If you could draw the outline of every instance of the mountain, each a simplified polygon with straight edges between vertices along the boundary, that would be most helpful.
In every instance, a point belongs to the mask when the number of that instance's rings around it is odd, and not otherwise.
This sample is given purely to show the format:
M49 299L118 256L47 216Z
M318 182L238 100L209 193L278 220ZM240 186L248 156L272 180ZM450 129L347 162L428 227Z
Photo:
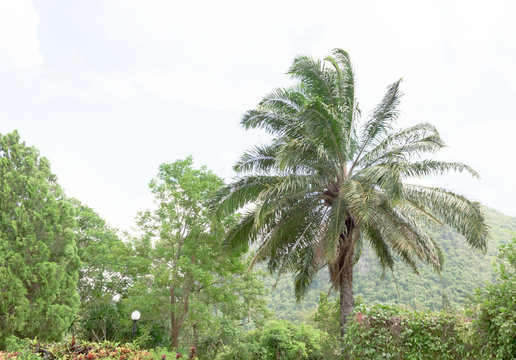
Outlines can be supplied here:
M423 264L419 266L419 276L413 273L409 267L400 262L397 263L392 273L387 273L382 281L382 271L371 250L365 246L361 259L355 266L354 291L356 298L361 297L365 303L391 303L406 306L414 309L433 310L441 310L444 304L453 307L460 307L473 291L494 280L493 262L495 261L498 247L516 235L516 217L507 216L493 209L485 208L486 214L491 233L486 254L471 249L461 236L448 227L426 227L444 251L445 263L442 274L437 274L430 267ZM302 301L296 303L294 294L292 274L286 274L278 279L272 275L264 278L267 287L272 288L269 297L269 305L276 313L278 317L296 321L307 320L314 311L321 292L327 293L329 289L328 272L323 269L316 276L310 289Z

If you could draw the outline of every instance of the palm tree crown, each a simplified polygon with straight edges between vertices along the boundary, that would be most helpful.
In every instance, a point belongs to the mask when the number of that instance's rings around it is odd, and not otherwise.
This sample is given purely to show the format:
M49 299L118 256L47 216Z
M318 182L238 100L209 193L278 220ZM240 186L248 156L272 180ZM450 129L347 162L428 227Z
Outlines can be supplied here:
M432 124L422 123L399 130L392 127L398 116L398 107L401 95L400 80L389 86L385 95L366 121L359 124L360 113L355 96L354 76L348 53L336 48L324 61L302 56L295 59L288 73L300 82L291 88L276 90L265 96L256 108L247 112L242 119L243 128L261 128L275 136L272 142L264 146L257 146L244 153L234 168L240 177L223 190L215 200L218 214L223 215L242 209L244 213L240 221L227 235L226 244L232 248L244 247L253 242L260 243L252 263L267 260L270 271L295 271L295 296L300 297L308 287L314 274L325 265L329 267L331 281L340 291L342 330L353 305L353 266L366 243L373 249L384 269L392 268L396 258L402 259L416 271L418 262L423 261L440 271L443 264L443 255L438 245L419 225L423 220L448 225L463 235L472 248L485 249L488 229L480 204L447 190L406 183L407 178L422 177L452 171L467 172L478 178L473 169L463 163L432 160L426 155L434 153L445 145Z

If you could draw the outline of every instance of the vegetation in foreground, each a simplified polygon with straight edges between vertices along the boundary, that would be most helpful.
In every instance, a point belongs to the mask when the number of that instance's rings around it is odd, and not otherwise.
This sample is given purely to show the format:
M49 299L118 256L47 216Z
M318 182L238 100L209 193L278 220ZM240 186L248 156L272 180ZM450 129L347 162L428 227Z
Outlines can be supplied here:
M513 310L516 306L516 239L500 248L496 282L479 291L471 301L470 308L466 313L454 312L433 312L415 311L391 305L367 305L359 302L353 312L352 320L348 322L345 336L341 339L338 319L339 303L321 293L316 313L311 321L312 325L304 324L297 325L285 320L274 320L247 331L238 326L225 328L226 334L211 334L219 339L212 339L202 344L201 349L193 348L182 353L164 349L140 350L137 343L143 339L139 338L134 343L123 346L110 342L94 343L81 341L76 342L73 338L61 343L46 344L37 341L21 340L11 336L7 342L7 351L0 352L0 360L13 359L35 360L40 359L89 359L145 360L185 358L228 360L257 360L280 359L290 360L361 359L512 359L516 349L516 314Z
M8 340L7 351L0 351L0 360L14 359L27 360L34 360L38 359L55 360L67 359L80 360L92 360L96 359L115 360L159 360L183 358L182 354L178 353L172 353L164 349L146 350L141 350L132 344L120 345L116 343L105 341L100 343L92 342L78 341L74 338L58 343L44 343L37 341L22 340L12 337ZM192 349L191 355L186 357L195 358L195 349Z
M464 197L446 191L405 184L402 180L409 175L427 175L452 170L475 172L464 164L411 159L416 155L441 148L443 144L434 128L426 123L398 131L393 128L399 96L399 82L392 85L359 137L355 131L357 111L355 105L351 67L346 53L338 49L325 63L304 57L296 59L291 72L301 80L299 86L278 92L245 116L244 124L250 128L264 126L277 136L270 147L257 148L245 154L237 167L245 176L230 186L206 168L195 169L191 158L162 165L149 186L155 201L154 207L137 215L135 233L121 235L92 210L77 200L66 197L48 163L34 147L26 146L16 132L0 136L0 344L0 358L30 359L136 359L145 360L171 358L228 359L332 359L389 358L510 359L515 352L515 276L516 240L501 248L494 281L471 298L467 312L453 311L453 305L443 291L441 308L448 312L430 313L385 305L353 305L354 268L363 266L358 260L360 254L376 256L384 273L371 273L378 279L400 259L419 272L424 261L440 271L442 264L441 248L436 244L432 228L419 228L418 219L449 225L465 238L471 247L484 248L487 230L482 208ZM327 264L333 285L340 288L340 300L321 295L316 314L306 314L302 325L278 319L268 311L261 273L245 271L256 262L268 259L268 269L279 275L294 269L293 282L298 295L308 288L317 270ZM263 241L252 258L248 258L249 243ZM134 325L129 316L137 308L142 318ZM234 213L247 203L247 214ZM218 208L217 220L210 210Z

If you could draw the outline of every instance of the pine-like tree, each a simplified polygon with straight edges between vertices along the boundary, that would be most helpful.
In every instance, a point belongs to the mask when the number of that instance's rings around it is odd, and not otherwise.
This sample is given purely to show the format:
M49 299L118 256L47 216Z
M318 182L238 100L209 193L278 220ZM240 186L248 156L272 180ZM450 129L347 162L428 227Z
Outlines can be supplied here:
M74 223L73 210L56 181L56 176L52 174L48 160L40 156L39 151L21 141L17 131L6 135L0 135L0 350L7 336L12 335L49 340L58 340L69 327L79 306L79 299L76 288L80 263L74 238Z

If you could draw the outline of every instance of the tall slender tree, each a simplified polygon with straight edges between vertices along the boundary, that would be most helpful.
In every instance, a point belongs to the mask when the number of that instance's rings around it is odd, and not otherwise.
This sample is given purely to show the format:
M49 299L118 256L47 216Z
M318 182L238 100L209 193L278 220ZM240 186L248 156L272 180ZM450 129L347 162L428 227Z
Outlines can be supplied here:
M142 322L152 325L160 334L167 330L171 347L177 349L180 345L180 340L192 341L191 345L200 346L203 330L220 320L245 323L256 318L262 306L258 298L262 291L262 284L252 275L241 275L245 267L240 252L220 251L226 228L235 221L231 215L222 221L213 221L207 205L209 200L223 185L223 180L205 167L194 169L192 157L169 164L161 164L156 178L151 181L150 186L155 202L155 209L141 212L137 223L142 235L134 239L133 244L137 257L136 266L144 270L136 275L125 304L139 308L142 313ZM162 339L155 339L158 344Z
M342 334L353 306L353 265L358 259L362 248L366 243L374 250L383 269L392 269L396 259L402 259L417 272L418 263L422 261L441 271L443 264L443 254L437 243L419 226L422 221L448 225L462 234L472 248L485 249L488 229L480 204L448 190L408 183L408 179L456 171L478 176L472 168L462 163L433 160L429 156L445 146L434 126L425 122L397 130L394 125L399 113L398 106L402 95L399 80L389 86L385 95L366 121L359 123L361 113L355 95L354 75L348 54L344 50L336 49L322 61L303 56L296 58L287 73L299 82L292 87L278 89L265 96L255 109L249 111L243 116L242 124L245 129L262 128L274 136L270 144L255 147L244 153L234 167L240 177L217 195L214 206L221 217L240 209L244 212L240 222L227 235L226 244L231 247L242 247L254 242L259 243L253 263L267 259L270 271L294 271L296 297L301 297L310 284L314 274L323 267L328 266L332 284L340 290L340 322Z

